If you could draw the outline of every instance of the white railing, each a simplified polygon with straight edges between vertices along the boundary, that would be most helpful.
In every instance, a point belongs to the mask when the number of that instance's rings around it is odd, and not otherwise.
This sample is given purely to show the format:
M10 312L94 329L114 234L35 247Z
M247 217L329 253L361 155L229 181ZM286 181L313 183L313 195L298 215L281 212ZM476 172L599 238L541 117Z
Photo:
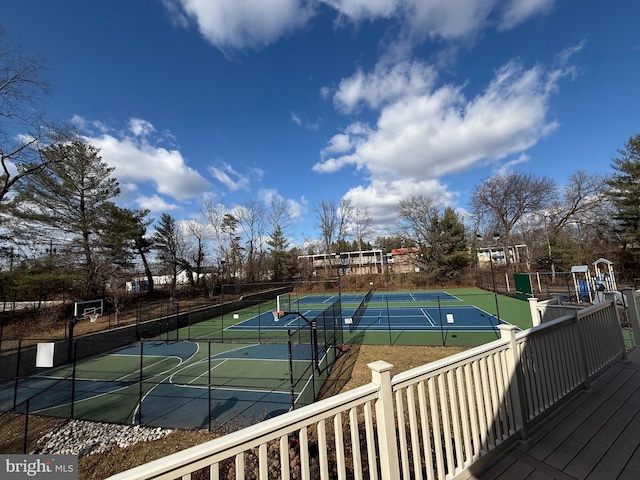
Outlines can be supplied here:
M484 468L492 459L515 441L528 438L528 430L572 394L588 387L590 379L609 364L626 354L614 302L605 302L521 332L512 326L501 326L502 339L390 377L391 365L385 362L371 363L372 383L363 386L114 476L109 480L190 479L193 472L204 468L209 469L211 479L227 478L338 479L441 479L464 478Z
M625 300L627 315L632 327L634 346L640 346L640 290L624 289L622 292Z

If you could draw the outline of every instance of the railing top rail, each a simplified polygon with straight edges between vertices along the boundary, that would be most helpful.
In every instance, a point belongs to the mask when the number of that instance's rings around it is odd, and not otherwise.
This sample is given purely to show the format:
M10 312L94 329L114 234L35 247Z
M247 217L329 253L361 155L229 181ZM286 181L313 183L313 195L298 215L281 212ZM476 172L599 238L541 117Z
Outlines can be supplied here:
M519 340L531 336L537 336L554 329L562 328L568 324L573 323L577 318L579 320L588 316L596 312L610 308L614 301L612 300L607 300L582 309L573 307L570 307L573 309L572 313L549 321L525 330L516 333L516 339Z
M416 379L420 377L427 378L472 362L480 358L485 357L498 351L508 348L508 342L502 339L498 339L493 341L447 357L429 363L397 374L392 378L392 387L394 391L416 383Z
M194 469L201 468L197 465L210 464L232 456L308 426L314 421L320 421L341 412L347 411L354 407L377 399L378 386L372 383L365 385L331 397L325 400L297 409L286 414L263 421L251 426L187 449L109 477L109 480L142 480L154 478L169 474L190 465L194 465Z

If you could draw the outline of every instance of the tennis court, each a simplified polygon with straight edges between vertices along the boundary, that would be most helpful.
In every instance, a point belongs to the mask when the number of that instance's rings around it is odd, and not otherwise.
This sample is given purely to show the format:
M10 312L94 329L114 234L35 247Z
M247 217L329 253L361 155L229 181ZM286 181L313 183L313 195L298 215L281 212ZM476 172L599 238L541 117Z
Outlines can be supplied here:
M527 316L528 304L514 299L500 298L500 315L498 311L498 297L475 289L453 291L382 292L300 295L290 294L280 295L277 301L263 302L164 333L161 337L128 345L105 354L44 370L35 376L19 378L0 387L0 409L35 412L45 415L111 422L182 428L198 428L224 425L245 426L314 401L340 351L340 346L347 342L398 345L477 345L496 338L498 324ZM273 313L278 307L289 313L278 319ZM86 341L78 337L75 342Z
M51 416L81 418L88 420L178 428L206 428L213 422L218 426L226 425L247 426L290 410L298 401L314 399L314 393L306 390L316 387L311 368L313 355L309 344L242 344L183 341L176 342L145 341L99 356L18 380L15 384L6 384L0 387L0 410L7 411L18 405L15 411ZM320 367L326 369L327 357L336 354L321 347L318 360ZM292 382L294 374L299 378Z
M474 306L454 306L448 305L442 306L402 307L396 306L387 308L381 304L374 304L373 299L363 312L358 322L349 330L412 330L416 331L427 330L439 330L443 328L454 331L458 330L491 331L500 323L505 323L494 315ZM228 331L254 331L258 329L265 331L277 331L300 328L307 322L296 313L289 313L275 322L272 312L266 312L247 319L229 327ZM348 329L350 325L349 320L357 309L343 306L343 322ZM312 318L323 311L319 309L305 309L300 312L305 318Z
M383 308L369 305L364 312L352 330L401 330L418 331L446 329L452 331L492 331L499 323L505 323L493 315L474 306L451 306L397 307ZM346 316L350 311L345 311Z
M444 302L459 302L461 300L453 294L445 291L419 291L415 292L382 292L380 293L372 292L371 303L383 303L387 302L394 303L412 303L435 302L439 301ZM312 295L291 296L291 301L292 305L296 305L325 304L330 303L340 298L343 304L359 303L364 295L360 293L344 293L339 295L320 295L316 294Z

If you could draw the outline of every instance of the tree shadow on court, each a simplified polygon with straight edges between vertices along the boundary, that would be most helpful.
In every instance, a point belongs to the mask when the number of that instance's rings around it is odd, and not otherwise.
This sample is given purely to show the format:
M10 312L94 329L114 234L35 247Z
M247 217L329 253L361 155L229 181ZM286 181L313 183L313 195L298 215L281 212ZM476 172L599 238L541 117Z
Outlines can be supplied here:
M210 411L210 415L213 420L219 417L224 413L233 409L238 402L239 401L238 397L231 397L227 399L222 403L217 403Z

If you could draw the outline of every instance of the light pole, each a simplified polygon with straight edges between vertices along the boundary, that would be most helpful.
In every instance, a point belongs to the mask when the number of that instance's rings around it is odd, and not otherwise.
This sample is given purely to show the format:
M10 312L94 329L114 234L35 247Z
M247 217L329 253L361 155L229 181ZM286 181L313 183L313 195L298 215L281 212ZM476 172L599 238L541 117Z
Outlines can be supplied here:
M495 278L495 274L493 264L493 256L490 245L489 250L490 268L492 279L492 283L495 302L496 310L496 315L498 323L500 322L499 305L497 294L497 290ZM497 246L498 241L500 240L500 236L498 233L494 233L493 236L494 243L493 246ZM482 242L483 236L479 234L476 234L477 238Z

